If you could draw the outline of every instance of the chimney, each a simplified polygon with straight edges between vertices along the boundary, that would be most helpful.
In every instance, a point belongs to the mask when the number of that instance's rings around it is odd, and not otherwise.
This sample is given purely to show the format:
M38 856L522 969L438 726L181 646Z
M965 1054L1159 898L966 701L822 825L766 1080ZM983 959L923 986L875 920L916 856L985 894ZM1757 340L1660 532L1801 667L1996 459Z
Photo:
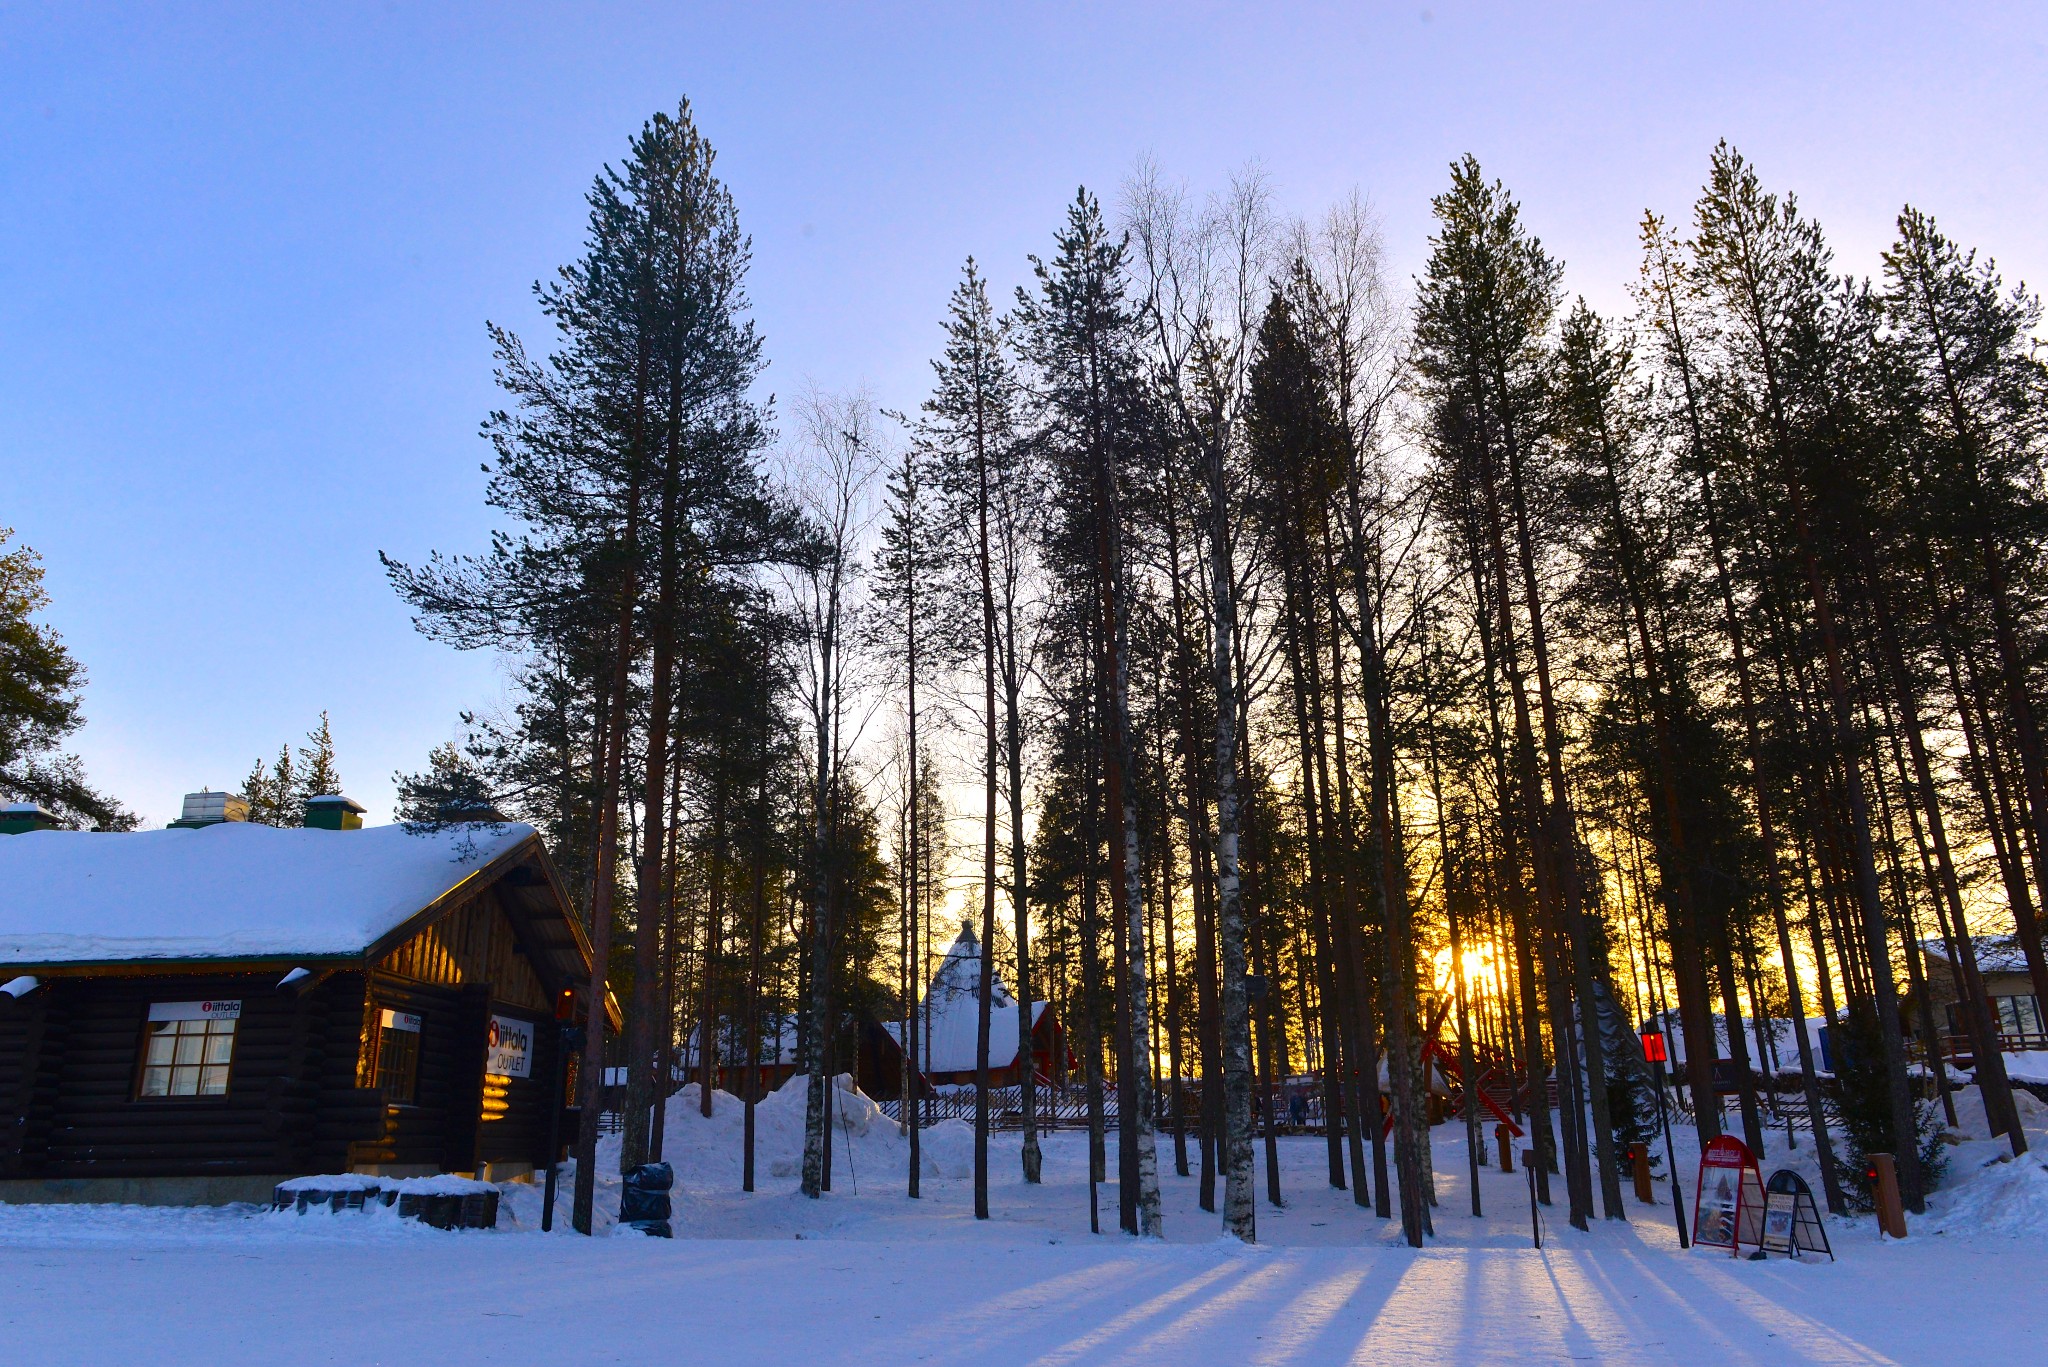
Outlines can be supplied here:
M246 822L248 818L248 802L236 794L204 790L184 795L181 818L168 824L170 829L194 829L230 821Z
M307 800L304 827L338 831L360 829L363 825L361 815L366 809L360 804L345 796L333 794L312 797Z
M40 830L56 829L59 825L58 818L34 802L18 802L0 808L0 835L22 834Z

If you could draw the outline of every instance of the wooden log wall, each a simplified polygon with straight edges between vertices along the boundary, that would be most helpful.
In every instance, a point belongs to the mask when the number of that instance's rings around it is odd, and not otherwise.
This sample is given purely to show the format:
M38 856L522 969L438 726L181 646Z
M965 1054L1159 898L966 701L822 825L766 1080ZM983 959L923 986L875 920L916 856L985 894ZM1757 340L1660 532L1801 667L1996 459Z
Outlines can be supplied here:
M345 1163L349 1142L375 1127L380 1098L355 1087L355 1062L360 1034L362 977L338 974L301 995L278 991L275 972L245 975L163 976L49 980L27 997L0 1007L0 1092L7 1093L11 1135L0 1146L0 1177L103 1177L250 1174L330 1170ZM241 1000L226 1096L139 1098L135 1082L151 1003L210 999Z
M535 1046L529 1078L485 1077L478 1155L481 1161L493 1163L530 1162L540 1167L547 1163L548 1109L554 1100L554 1079L564 1064L557 1023L503 1003L495 1003L493 1013L530 1021L533 1026ZM566 1124L558 1137L558 1143L567 1141L570 1131Z

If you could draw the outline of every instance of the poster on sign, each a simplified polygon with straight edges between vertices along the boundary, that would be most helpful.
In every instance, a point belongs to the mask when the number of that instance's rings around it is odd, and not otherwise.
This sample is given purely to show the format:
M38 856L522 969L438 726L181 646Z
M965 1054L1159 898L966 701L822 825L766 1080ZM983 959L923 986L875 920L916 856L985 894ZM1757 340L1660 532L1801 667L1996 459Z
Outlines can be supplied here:
M1702 1152L1696 1189L1693 1241L1698 1246L1726 1248L1738 1256L1744 1243L1760 1249L1764 1237L1765 1197L1756 1160L1746 1145L1734 1136L1724 1135L1712 1140Z
M535 1027L530 1021L496 1015L490 1017L486 1071L489 1075L506 1078L526 1078L531 1076Z
M1792 1253L1797 1213L1796 1198L1786 1193L1767 1191L1765 1213L1761 1246L1764 1251L1787 1254Z
M1796 1259L1807 1253L1825 1253L1832 1262L1833 1256L1823 1221L1810 1188L1799 1174L1789 1169L1779 1169L1766 1185L1767 1206L1762 1241L1763 1252L1787 1254Z

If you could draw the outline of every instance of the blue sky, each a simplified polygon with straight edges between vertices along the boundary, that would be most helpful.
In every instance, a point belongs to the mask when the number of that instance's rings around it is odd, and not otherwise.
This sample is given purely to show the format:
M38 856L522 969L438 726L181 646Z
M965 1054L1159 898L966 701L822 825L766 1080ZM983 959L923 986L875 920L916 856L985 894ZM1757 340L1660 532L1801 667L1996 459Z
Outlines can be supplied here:
M477 424L493 403L486 318L539 339L528 286L577 252L584 188L649 113L690 97L756 242L752 290L777 392L867 383L891 407L916 403L954 273L972 252L1007 291L1083 181L1110 198L1142 154L1201 189L1258 160L1287 212L1312 213L1356 187L1377 203L1399 277L1417 267L1447 161L1469 150L1515 190L1577 291L1618 308L1645 206L1683 217L1715 139L1726 135L1824 222L1845 268L1872 271L1900 202L1910 199L2021 278L2048 276L2048 11L2039 6L1811 5L1180 5L1101 6L456 5L363 7L0 5L0 515L46 557L54 623L91 672L81 750L95 779L158 824L189 788L236 785L251 763L331 711L347 788L384 819L393 773L454 732L456 712L502 695L497 666L418 639L375 557L476 548L487 534Z

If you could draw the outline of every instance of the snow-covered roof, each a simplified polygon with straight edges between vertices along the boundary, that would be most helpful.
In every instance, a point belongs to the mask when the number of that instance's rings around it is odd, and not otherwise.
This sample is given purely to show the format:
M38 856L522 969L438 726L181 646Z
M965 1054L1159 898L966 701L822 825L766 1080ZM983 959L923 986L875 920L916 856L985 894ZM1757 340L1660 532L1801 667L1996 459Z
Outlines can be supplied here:
M948 951L918 1008L918 1068L931 1073L965 1072L977 1068L981 950L970 925L965 925ZM1015 998L999 977L992 974L990 996L992 1010L990 1068L999 1070L1016 1062ZM1035 1030L1049 1004L1043 1001L1033 1003L1031 1019ZM883 1027L901 1045L902 1023L890 1022Z
M2022 948L2014 935L1982 935L1973 937L1973 944L1980 971L1990 973L2025 973L2029 971ZM1921 940L1922 947L1929 956L1944 964L1949 962L1947 947L1941 938Z
M46 831L0 836L0 964L108 963L147 960L350 957L360 954L533 834L530 825L462 826L413 834L402 824L345 831L281 828L231 820L200 828L128 833Z

